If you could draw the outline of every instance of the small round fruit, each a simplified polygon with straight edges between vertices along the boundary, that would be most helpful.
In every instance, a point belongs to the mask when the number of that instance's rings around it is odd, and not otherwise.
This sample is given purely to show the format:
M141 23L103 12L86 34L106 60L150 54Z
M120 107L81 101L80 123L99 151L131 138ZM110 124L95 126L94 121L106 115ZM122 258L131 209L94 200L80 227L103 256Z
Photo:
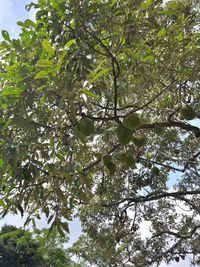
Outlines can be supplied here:
M117 131L117 136L120 144L125 145L126 145L130 142L132 137L132 133L131 130L128 129L121 124L117 127L116 133Z
M159 167L158 169L155 165L153 168L152 166L151 173L152 175L157 176L158 176L160 172Z
M130 114L129 114L124 118L123 125L127 128L131 130L135 129L140 127L140 120L137 114L136 113L132 113Z
M186 120L192 120L194 119L196 115L195 110L190 106L187 105L183 106L180 110L181 117L182 117Z
M80 127L79 127L82 134L86 136L89 136L94 133L94 121L88 118L84 117L85 118L82 118L79 122Z
M139 147L141 147L145 145L147 140L145 139L147 138L141 135L137 135L135 136L134 136L132 140L135 145Z

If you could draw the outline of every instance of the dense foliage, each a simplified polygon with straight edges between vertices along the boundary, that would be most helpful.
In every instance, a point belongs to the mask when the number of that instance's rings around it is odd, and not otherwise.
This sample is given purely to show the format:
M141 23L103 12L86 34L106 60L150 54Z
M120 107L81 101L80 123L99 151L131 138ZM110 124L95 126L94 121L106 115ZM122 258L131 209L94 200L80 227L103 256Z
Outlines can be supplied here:
M198 1L192 0L163 1L159 0L39 0L37 4L31 3L26 9L36 8L36 21L17 22L21 29L20 38L12 40L6 31L2 32L4 40L0 46L1 61L0 72L1 85L0 104L1 202L1 212L3 216L10 211L23 213L28 212L27 223L34 222L35 217L39 218L41 213L45 214L51 229L56 228L62 236L68 229L67 221L71 220L74 212L78 213L85 233L75 245L73 251L85 261L84 266L150 266L163 260L167 262L184 259L190 253L199 256L200 230L199 218L200 202L199 156L200 152L199 142L200 132L198 125L200 103L200 59L199 6ZM141 235L141 227L146 221L150 226L148 235Z
M49 236L47 230L36 230L34 233L11 225L6 225L2 227L0 234L0 265L4 267L64 267L68 266L71 267L75 267L71 261L66 251L64 250L63 245L64 240L56 234L52 232Z

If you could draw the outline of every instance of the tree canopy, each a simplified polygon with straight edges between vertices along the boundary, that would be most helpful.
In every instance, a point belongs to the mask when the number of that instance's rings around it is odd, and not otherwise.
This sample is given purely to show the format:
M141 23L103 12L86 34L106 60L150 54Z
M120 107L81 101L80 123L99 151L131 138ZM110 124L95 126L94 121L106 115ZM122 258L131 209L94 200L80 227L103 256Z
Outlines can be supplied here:
M67 267L65 266L73 267L77 266L72 263L67 252L63 247L64 239L59 237L59 235L52 231L49 236L47 230L36 230L32 232L10 225L4 225L1 230L0 235L0 262L1 266L8 267Z
M3 40L0 45L1 64L0 69L1 88L0 97L0 118L1 215L5 216L9 212L28 214L26 225L44 213L51 229L56 228L62 236L68 230L68 222L76 212L81 220L84 233L72 250L85 261L85 266L144 266L159 265L162 260L167 262L183 260L189 253L199 257L200 229L199 219L200 201L199 157L200 153L199 139L200 97L200 35L199 28L200 18L198 1L192 0L163 1L159 0L38 0L38 3L28 5L27 9L36 8L36 20L20 22L21 32L18 39L11 39L8 32L2 31ZM148 238L141 236L141 225L147 221L150 225Z

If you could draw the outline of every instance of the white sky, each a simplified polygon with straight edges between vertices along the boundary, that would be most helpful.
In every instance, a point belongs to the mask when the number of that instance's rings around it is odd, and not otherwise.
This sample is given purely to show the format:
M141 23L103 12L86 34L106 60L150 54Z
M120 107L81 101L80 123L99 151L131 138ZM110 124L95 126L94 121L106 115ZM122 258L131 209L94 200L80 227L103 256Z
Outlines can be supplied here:
M12 38L16 38L18 36L20 28L16 25L17 21L22 21L28 18L34 20L34 11L28 13L25 9L25 5L35 0L0 0L0 31L7 30ZM69 245L75 241L81 233L80 227L80 223L76 218L70 225L70 241ZM0 227L6 223L15 225L19 227L23 226L24 220L25 219L21 219L21 216L14 216L10 214L0 221ZM178 263L174 262L169 265L163 264L159 267L164 267L168 266L173 267L188 267L189 265L188 261L186 260ZM46 221L44 217L41 221L37 221L37 227L42 228L47 227ZM144 222L142 229L143 235L148 232L149 224ZM0 35L0 41L2 38Z

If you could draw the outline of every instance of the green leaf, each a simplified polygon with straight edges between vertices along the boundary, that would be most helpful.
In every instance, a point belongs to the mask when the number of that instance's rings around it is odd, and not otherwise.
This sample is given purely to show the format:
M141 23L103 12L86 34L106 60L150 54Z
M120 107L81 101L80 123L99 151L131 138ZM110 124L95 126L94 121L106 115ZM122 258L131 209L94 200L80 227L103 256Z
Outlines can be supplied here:
M94 77L102 67L103 65L104 63L105 65L105 60L104 60L100 62L94 70L90 73L90 77Z
M96 99L99 97L90 91L86 89L80 89L79 92L84 94L89 97L91 97Z
M16 39L13 39L12 42L13 45L16 50L19 50L21 48L20 45L20 41Z
M59 223L58 222L56 226L58 233L59 233L61 237L65 238L65 234L61 227L61 224Z
M25 227L26 226L31 222L31 218L29 217L28 216L23 226Z
M57 8L59 4L57 1L58 0L51 0L51 5L52 3L53 8Z
M4 209L6 210L2 210L1 215L2 219L3 218L9 213L9 207L8 207L6 208Z
M176 15L177 14L176 11L172 10L165 10L161 12L162 15L171 16L172 15Z
M74 44L76 40L74 39L72 39L66 43L64 47L64 48L68 48L73 44Z
M108 72L108 68L105 68L103 69L94 76L89 82L89 83L93 83L94 82L101 76L102 76Z
M163 28L158 32L157 36L160 38L163 38L166 34L166 30L167 29Z
M0 171L2 169L3 165L3 159L0 159Z
M61 189L59 188L58 187L55 191L55 192L57 195L58 199L62 202L63 202L67 199L66 198Z
M32 159L32 163L34 163L34 164L39 166L42 167L43 167L44 163L42 163L42 162L35 159Z
M66 210L62 211L62 215L66 220L70 220L69 219L71 215L71 211L68 209L64 209Z
M154 56L152 55L148 55L142 58L142 62L145 62L154 60Z
M21 216L22 217L23 217L24 211L23 207L19 204L18 203L17 208L20 212Z
M24 24L27 28L30 27L35 27L36 25L32 20L28 19L26 19L24 23Z
M69 233L69 224L67 222L63 222L62 221L61 226L64 230L65 231L68 233Z
M53 67L53 63L49 60L48 59L44 60L46 59L40 59L42 60L38 60L37 65L37 67L45 68L49 68Z
M37 73L35 77L35 79L40 79L47 78L49 74L49 72L47 71L41 71Z
M50 216L47 221L47 225L48 224L53 220L54 216L55 215L50 215Z
M17 24L18 26L22 26L23 27L24 26L24 22L20 21L18 21Z
M7 88L3 89L4 90L0 93L0 97L7 96L19 96L24 90L24 88L16 88L14 89L10 88Z
M28 19L27 18L24 22L20 21L17 22L17 26L18 25L22 27L28 28L33 27L37 26L36 25L32 20Z
M43 207L43 211L48 219L49 216L49 211L50 213L48 206L47 207Z
M36 229L36 223L34 218L31 219L31 221L34 229L35 227Z
M144 1L140 4L140 7L143 9L148 9L151 5L153 2L153 0L146 0Z
M10 38L9 34L6 30L2 30L2 35L5 40L9 42L11 41Z
M48 52L49 56L50 56L54 55L54 51L51 45L48 40L44 39L42 42L42 45L46 52Z
M35 127L32 121L28 120L29 119L25 119L22 117L16 117L12 120L13 122L13 123L27 131L34 129Z

